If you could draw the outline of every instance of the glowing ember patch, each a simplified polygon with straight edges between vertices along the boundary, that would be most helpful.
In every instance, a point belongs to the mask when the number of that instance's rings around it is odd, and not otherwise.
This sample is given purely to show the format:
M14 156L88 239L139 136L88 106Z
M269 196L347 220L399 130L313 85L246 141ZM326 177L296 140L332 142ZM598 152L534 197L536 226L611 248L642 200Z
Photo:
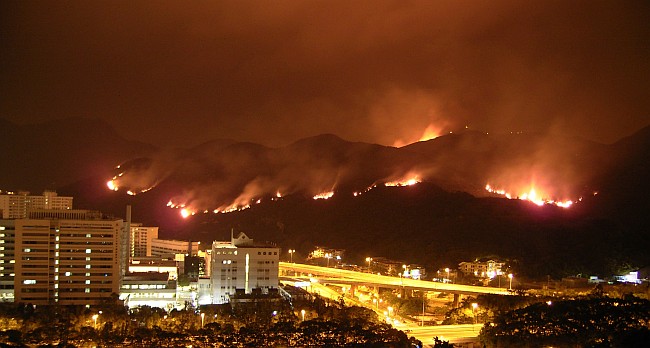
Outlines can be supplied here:
M134 196L137 194L134 192L129 190L128 192L127 190L127 194L130 195Z
M276 197L278 198L282 198L282 194L278 191L276 193Z
M319 194L314 196L313 198L314 200L323 199L327 199L331 198L334 194L333 190L328 192L321 193Z
M546 204L553 205L564 208L568 208L572 206L576 201L572 200L559 201L550 198L546 198L539 195L535 189L536 188L531 188L528 192L524 192L518 195L514 195L502 189L496 189L488 184L485 186L485 190L491 193L499 195L504 197L508 199L516 199L530 202L539 206L542 206ZM581 201L583 198L579 198L577 201Z
M107 182L107 186L110 190L114 191L118 191L118 187L115 181L114 180L110 180Z

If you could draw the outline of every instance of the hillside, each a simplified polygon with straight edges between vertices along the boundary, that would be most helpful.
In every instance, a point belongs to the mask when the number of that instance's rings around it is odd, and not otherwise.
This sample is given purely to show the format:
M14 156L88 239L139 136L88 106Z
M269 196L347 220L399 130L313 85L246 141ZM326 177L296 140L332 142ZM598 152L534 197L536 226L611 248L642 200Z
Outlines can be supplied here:
M499 256L518 265L520 273L536 276L588 273L609 274L648 264L648 198L648 128L612 145L603 145L576 139L556 138L548 136L488 135L472 132L451 135L401 148L349 142L330 135L308 138L278 149L248 143L220 142L208 151L201 147L128 163L120 169L124 178L150 178L146 185L157 182L152 190L133 196L106 190L103 178L69 187L78 204L102 208L122 216L125 204L133 204L135 220L160 226L164 237L200 240L206 243L228 237L231 228L248 232L257 239L273 241L285 248L296 248L304 256L315 244L347 249L349 260L361 263L366 256L382 256L425 264L430 267L451 266L460 261L485 256ZM509 172L543 169L558 185L581 195L584 199L567 210L551 205L538 206L524 201L503 199L484 191L484 183L506 166ZM189 206L195 203L195 216L182 220L178 211L164 207L170 199L185 199ZM249 204L258 198L261 202L241 211L214 214L211 209L217 204ZM405 187L384 187L383 183L395 178L408 177L416 172L422 183ZM326 200L313 200L314 193L333 188L333 197ZM543 149L556 149L543 156ZM198 209L204 203L207 214ZM530 160L532 152L538 160ZM282 190L282 198L274 197ZM166 168L162 163L174 163Z
M155 147L139 142L126 140L116 133L112 127L103 121L75 118L70 118L53 122L22 126L0 119L0 161L7 170L0 171L0 189L9 190L26 190L39 193L46 189L56 189L90 177L104 176L116 165L127 159L152 153Z

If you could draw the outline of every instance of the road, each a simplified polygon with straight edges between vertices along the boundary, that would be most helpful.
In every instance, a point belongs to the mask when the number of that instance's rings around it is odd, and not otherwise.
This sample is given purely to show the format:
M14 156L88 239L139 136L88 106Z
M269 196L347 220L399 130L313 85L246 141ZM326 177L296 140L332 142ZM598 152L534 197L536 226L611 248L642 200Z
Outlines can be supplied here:
M413 336L419 340L425 345L433 345L436 335L439 339L453 343L457 343L477 341L477 337L482 327L482 324L463 324L459 325L449 325L427 326L423 327L410 325L398 329L406 331L408 336Z
M380 275L333 268L324 267L294 263L280 262L279 268L281 274L294 274L299 273L312 275L316 278L327 277L333 282L338 280L342 283L349 284L357 283L369 286L402 287L421 290L464 294L488 294L509 295L508 289L502 288L486 287L444 283L421 280L417 280Z

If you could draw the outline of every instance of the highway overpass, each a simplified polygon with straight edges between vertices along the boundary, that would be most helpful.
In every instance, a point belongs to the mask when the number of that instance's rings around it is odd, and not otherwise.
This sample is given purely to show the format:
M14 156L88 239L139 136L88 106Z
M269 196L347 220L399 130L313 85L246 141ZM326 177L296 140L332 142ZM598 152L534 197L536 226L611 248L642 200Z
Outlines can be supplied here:
M500 288L464 285L418 280L373 274L341 269L294 263L280 262L279 269L281 277L311 276L322 283L361 285L391 288L400 288L429 291L442 292L467 295L488 294L506 295L510 294L507 288Z

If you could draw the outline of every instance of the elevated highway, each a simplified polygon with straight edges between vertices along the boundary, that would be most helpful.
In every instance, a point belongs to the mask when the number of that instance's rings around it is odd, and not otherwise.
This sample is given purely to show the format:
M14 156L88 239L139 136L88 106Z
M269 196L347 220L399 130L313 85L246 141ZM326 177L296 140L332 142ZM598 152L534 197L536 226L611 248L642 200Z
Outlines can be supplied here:
M394 277L334 268L325 267L294 263L280 262L279 269L281 278L286 277L310 276L317 279L322 283L361 285L372 286L386 288L399 288L450 293L466 295L488 294L505 295L511 294L506 288L500 288L476 286L454 284Z

